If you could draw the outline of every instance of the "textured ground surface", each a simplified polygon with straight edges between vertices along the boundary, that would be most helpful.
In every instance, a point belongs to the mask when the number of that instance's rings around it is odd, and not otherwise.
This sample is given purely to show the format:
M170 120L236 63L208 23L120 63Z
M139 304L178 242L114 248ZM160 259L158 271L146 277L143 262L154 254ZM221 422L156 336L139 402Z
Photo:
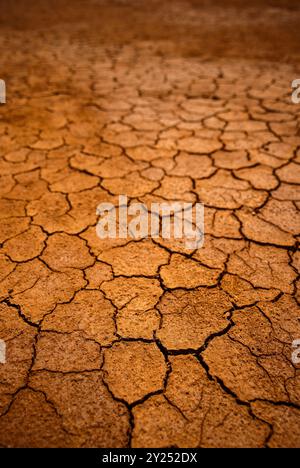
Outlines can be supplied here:
M271 447L300 446L300 368L291 362L292 341L300 337L298 279L300 270L299 238L300 228L300 105L291 104L290 82L300 74L297 66L300 12L292 1L254 2L242 9L242 2L184 2L67 1L26 3L1 1L5 13L0 21L1 77L7 81L7 104L0 109L0 217L0 299L0 336L7 344L7 364L0 364L0 446L151 447L155 446L204 447L232 446ZM95 234L97 204L106 200L116 204L119 193L143 202L174 200L205 202L206 232L204 248L192 252L168 241L99 240Z

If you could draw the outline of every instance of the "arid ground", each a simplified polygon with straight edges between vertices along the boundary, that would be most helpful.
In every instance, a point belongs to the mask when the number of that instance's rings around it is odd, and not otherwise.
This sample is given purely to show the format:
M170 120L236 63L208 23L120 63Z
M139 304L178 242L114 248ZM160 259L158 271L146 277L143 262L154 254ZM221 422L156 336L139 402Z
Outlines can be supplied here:
M300 105L291 102L291 82L300 76L300 1L102 0L0 1L0 78L6 80L6 104L0 106L0 297L0 338L6 346L5 362L0 363L0 447L300 447L300 365L292 357L294 343L300 339L299 279L300 267ZM205 206L205 246L191 251L182 242L163 239L98 239L96 206L103 202L118 203L118 194L125 194L131 202L202 202Z

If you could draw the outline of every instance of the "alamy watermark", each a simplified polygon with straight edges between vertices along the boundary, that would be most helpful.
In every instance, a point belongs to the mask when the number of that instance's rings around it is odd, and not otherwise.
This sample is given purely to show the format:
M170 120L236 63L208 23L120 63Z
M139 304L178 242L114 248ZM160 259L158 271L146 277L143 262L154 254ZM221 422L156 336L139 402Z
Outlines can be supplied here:
M4 340L0 339L0 364L5 364L6 362L6 344Z
M300 102L300 79L294 79L292 82L291 86L294 90L295 87L295 89L292 93L291 99L294 104L299 104Z
M0 79L0 104L5 104L6 102L6 85L4 80Z
M300 339L295 339L292 343L292 347L295 348L293 352L291 357L294 364L300 364Z
M184 242L185 248L193 250L202 247L204 240L204 208L203 204L199 203L194 204L185 202L157 203L151 203L150 211L144 203L136 203L128 204L128 200L126 195L119 195L119 203L117 207L111 203L102 203L98 205L96 213L100 216L96 229L98 237L102 239L109 238L113 239L124 238L140 239L149 237L153 238L172 239L179 239Z

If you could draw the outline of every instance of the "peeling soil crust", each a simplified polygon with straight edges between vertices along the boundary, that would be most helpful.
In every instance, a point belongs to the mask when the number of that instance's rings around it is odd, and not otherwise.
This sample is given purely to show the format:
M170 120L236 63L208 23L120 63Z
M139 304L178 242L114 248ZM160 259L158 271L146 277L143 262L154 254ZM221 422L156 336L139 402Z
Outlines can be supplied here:
M158 1L37 1L29 7L26 1L4 2L0 24L1 76L7 83L7 104L0 108L0 299L0 337L7 345L6 364L0 364L0 447L296 447L300 445L300 367L291 360L293 340L300 339L299 303L300 163L300 106L291 103L291 81L299 77L299 1L253 1L246 8L243 1ZM158 240L100 240L96 235L96 206L103 201L117 204L119 194L127 194L131 202L187 201L205 203L205 243L203 248L190 252L177 242Z

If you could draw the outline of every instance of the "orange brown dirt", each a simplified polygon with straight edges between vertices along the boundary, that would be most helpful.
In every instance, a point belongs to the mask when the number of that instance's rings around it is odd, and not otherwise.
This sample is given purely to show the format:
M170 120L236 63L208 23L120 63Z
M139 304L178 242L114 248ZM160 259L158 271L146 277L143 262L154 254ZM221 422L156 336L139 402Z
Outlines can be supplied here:
M300 447L300 367L291 360L292 341L300 338L299 284L300 184L300 106L291 102L291 81L300 77L300 10L298 1L271 0L167 1L38 0L34 2L2 0L0 25L1 77L7 84L7 103L0 108L0 243L0 337L7 345L6 364L0 364L0 447ZM118 194L126 194L131 201L181 201L205 203L205 242L203 248L188 252L183 245L164 240L99 239L96 234L96 206L102 202L117 203Z

